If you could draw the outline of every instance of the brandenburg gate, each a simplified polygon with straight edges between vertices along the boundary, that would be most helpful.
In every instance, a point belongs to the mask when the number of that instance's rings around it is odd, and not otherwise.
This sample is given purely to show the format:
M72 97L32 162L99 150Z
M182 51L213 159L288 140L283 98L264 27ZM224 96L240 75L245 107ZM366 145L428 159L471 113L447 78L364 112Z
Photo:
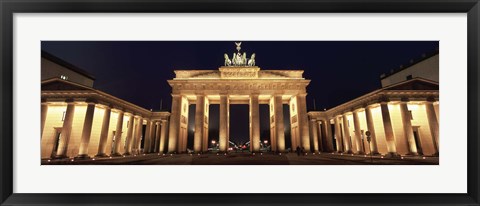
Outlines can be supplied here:
M260 121L259 104L269 104L271 144L272 151L285 152L285 144L283 104L288 104L290 111L291 133L291 148L302 147L310 151L309 124L306 107L306 88L310 81L303 77L303 70L261 70L255 63L255 53L248 59L246 53L241 53L240 41L232 58L225 54L225 64L217 70L175 70L175 79L167 81L172 88L172 105L169 129L168 152L183 153L187 151L188 117L188 105L196 103L194 141L194 152L206 152L208 147L209 105L214 104L219 104L219 150L227 153L229 144L229 136L230 114L229 109L231 104L249 104L250 151L255 152L260 150Z

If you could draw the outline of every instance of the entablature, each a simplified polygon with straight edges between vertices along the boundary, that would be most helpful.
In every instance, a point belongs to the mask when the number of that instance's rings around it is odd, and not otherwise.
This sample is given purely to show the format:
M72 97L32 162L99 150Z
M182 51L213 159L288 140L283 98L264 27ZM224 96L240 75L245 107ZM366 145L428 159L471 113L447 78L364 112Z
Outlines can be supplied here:
M77 102L82 102L93 101L97 104L107 106L115 110L119 110L136 115L140 115L144 118L151 118L154 112L148 110L134 104L118 98L100 91L92 90L88 90L86 91L82 90L78 91L58 90L54 90L50 91L41 91L41 99L48 103L63 102L67 100ZM157 116L165 119L171 114L168 112L155 112Z

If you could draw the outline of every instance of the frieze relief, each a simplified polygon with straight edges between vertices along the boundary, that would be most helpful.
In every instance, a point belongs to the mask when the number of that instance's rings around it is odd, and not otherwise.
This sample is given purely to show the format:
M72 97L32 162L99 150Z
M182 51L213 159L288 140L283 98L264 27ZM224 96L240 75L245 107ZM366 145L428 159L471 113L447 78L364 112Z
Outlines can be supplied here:
M253 78L257 77L257 73L255 72L251 72L245 71L243 72L222 72L221 78L239 78L241 77L246 78Z
M297 122L298 120L297 115L293 116L291 121L292 123L292 124Z
M187 124L187 121L185 116L183 115L181 115L181 123L186 124Z
M214 83L194 83L176 84L172 84L173 91L194 90L235 90L233 91L240 90L292 90L305 91L306 84L281 83L254 83L242 82L240 83L230 83L226 84Z

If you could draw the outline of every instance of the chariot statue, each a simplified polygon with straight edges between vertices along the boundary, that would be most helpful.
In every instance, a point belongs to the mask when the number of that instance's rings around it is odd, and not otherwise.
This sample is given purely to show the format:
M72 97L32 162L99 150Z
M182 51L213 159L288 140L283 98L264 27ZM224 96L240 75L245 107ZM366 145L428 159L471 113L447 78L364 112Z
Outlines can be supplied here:
M231 66L232 64L232 62L229 58L228 54L225 53L224 55L225 61L224 66Z
M254 52L251 56L251 57L248 61L248 66L255 66L255 54Z
M231 59L229 58L228 54L225 53L224 56L225 60L224 65L227 66L255 66L255 53L253 53L250 59L247 59L247 55L246 52L243 52L243 55L240 51L242 42L235 42L237 51L236 53L233 53L233 55Z

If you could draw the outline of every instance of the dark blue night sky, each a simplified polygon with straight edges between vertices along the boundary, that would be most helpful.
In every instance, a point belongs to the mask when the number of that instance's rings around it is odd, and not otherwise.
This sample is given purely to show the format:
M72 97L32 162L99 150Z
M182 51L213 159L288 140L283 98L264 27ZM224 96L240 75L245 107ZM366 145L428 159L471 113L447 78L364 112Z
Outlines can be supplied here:
M192 69L209 70L215 70L224 63L223 53L231 54L236 51L234 41L42 41L42 49L62 59L87 71L96 77L95 88L148 109L160 110L160 100L164 100L162 110L170 110L171 98L170 94L171 89L166 80L174 78L173 70L188 70ZM298 41L243 41L241 49L249 55L256 52L256 63L262 70L305 70L304 78L312 80L307 89L307 106L309 111L314 109L313 100L315 98L317 110L328 109L381 87L379 78L382 73L388 73L393 69L398 69L400 65L408 65L411 59L415 60L421 58L423 53L429 53L438 49L439 41ZM235 141L248 141L248 105L233 105L231 109L231 137ZM268 123L268 106L261 106L261 139L269 138ZM218 137L218 119L210 117L210 139ZM218 114L218 106L212 105L211 116ZM191 112L190 120L194 119Z

